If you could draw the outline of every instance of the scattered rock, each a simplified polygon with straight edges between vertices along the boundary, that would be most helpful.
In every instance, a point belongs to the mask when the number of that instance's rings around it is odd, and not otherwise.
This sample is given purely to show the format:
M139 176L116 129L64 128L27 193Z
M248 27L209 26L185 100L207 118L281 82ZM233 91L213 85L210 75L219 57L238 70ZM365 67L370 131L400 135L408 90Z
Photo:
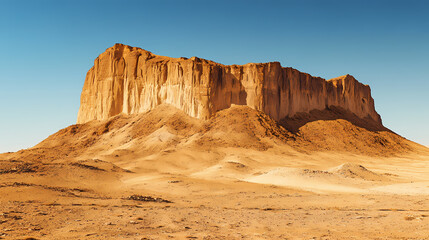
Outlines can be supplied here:
M89 165L76 162L75 163L71 163L72 166L81 167L79 168L84 168L97 171L104 171L106 170L93 166Z
M168 183L179 183L182 181L178 180L171 180L173 181L168 181Z
M35 165L30 163L16 162L11 162L9 163L3 163L1 167L0 168L0 174L20 173L28 173L37 172L35 171L39 168Z
M155 198L150 196L146 196L138 195L135 194L125 198L125 199L130 200L141 201L146 202L150 202L167 203L172 203L171 201L156 197Z

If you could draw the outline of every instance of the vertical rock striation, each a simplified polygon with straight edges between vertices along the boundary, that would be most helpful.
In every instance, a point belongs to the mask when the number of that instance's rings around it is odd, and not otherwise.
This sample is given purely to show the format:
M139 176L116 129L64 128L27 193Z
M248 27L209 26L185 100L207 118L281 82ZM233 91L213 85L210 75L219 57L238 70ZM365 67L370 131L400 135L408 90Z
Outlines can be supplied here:
M291 117L300 112L308 112L314 109L321 110L331 106L341 107L352 112L361 118L369 118L381 124L381 119L375 110L369 87L360 83L350 75L344 76L329 80L318 78L291 68L283 68L278 62L238 65L224 65L195 57L189 59L158 56L142 49L121 44L117 44L109 48L96 59L93 66L87 73L81 96L81 105L79 110L77 123L83 123L93 120L102 120L121 113L129 114L145 112L163 103L168 103L182 110L190 116L204 119L208 118L217 111L227 108L232 104L245 105L264 112L276 120L280 120L286 117Z

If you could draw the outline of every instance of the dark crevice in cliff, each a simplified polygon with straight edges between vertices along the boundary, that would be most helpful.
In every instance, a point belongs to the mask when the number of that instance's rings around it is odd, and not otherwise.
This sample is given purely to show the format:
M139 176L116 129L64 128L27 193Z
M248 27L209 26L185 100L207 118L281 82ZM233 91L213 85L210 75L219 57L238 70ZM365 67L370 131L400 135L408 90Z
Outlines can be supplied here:
M289 131L295 134L299 133L300 128L311 122L323 120L337 120L342 119L347 121L351 123L356 126L360 127L372 132L385 131L393 133L392 131L385 127L380 123L375 121L369 117L365 118L360 118L350 111L344 109L340 107L332 106L327 107L323 110L313 110L308 113L303 112L295 114L293 117L287 117L280 120L279 124Z

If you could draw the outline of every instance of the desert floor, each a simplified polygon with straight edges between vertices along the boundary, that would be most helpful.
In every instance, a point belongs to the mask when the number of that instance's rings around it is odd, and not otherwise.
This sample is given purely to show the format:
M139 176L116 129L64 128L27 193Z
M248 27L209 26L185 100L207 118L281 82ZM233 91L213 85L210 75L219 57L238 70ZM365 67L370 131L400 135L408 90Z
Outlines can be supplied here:
M14 153L0 154L0 238L9 239L407 239L429 239L429 149L407 140L383 128L378 129L330 117L323 121L296 119L298 133L289 132L262 114L249 108L235 107L221 111L207 122L194 119L173 108L165 106L142 115L120 116L104 121L95 121L62 129L34 147Z
M0 236L4 239L25 239L31 237L35 239L429 239L429 157L415 155L387 159L330 153L300 156L289 156L283 159L272 149L265 152L225 148L220 159L210 167L172 168L170 162L179 158L171 151L155 163L150 156L139 161L140 165L130 160L123 160L114 165L106 160L90 160L75 162L29 162L14 160L1 160L0 183ZM199 157L203 158L212 153L201 152ZM179 166L184 166L191 163L184 161ZM261 165L261 160L270 163Z

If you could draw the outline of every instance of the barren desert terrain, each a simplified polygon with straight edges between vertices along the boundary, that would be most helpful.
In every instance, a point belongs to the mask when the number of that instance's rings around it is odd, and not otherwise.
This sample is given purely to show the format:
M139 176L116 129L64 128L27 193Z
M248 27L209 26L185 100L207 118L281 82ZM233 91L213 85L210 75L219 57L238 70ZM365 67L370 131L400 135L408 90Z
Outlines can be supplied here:
M429 150L397 135L386 129L372 130L352 124L352 119L310 120L305 123L296 119L289 119L289 126L295 121L297 128L286 129L261 112L245 106L236 106L220 111L210 120L196 119L165 103L146 113L126 115L122 114L108 119L70 126L54 134L33 148L0 155L0 237L4 239L429 239Z
M139 48L116 44L95 59L94 65L88 72L82 91L77 123L60 130L32 148L0 155L0 238L5 239L429 239L429 149L402 137L383 126L380 115L376 111L370 88L349 75L327 80L281 66L278 62L238 65L224 65L198 58L172 58L160 56Z

